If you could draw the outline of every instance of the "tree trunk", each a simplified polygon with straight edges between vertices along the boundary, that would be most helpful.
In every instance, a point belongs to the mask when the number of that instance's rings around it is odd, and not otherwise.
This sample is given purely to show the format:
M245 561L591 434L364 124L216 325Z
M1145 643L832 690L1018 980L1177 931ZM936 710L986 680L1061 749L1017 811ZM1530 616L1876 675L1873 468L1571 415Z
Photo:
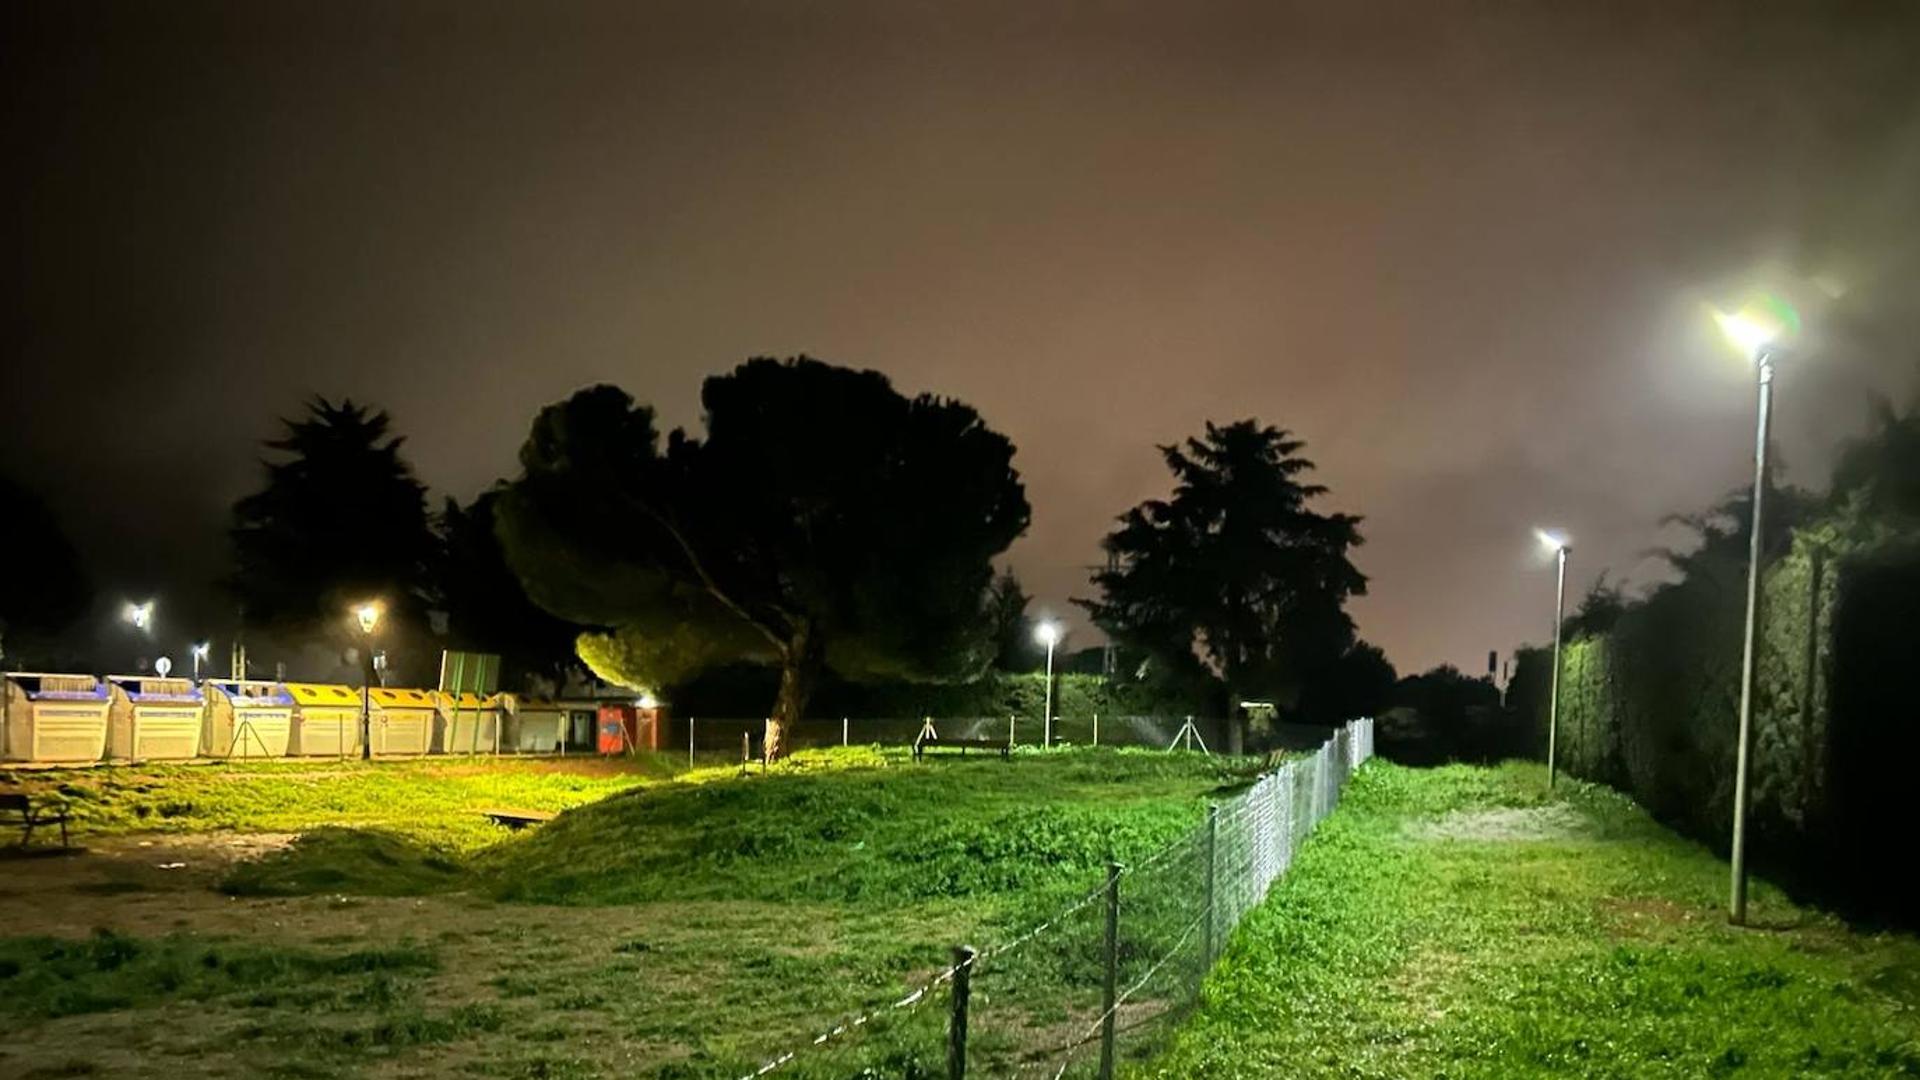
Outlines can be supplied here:
M803 624L794 634L783 651L780 685L774 706L765 726L764 749L768 761L778 760L788 754L788 735L801 718L815 688L823 663L823 646L811 627Z

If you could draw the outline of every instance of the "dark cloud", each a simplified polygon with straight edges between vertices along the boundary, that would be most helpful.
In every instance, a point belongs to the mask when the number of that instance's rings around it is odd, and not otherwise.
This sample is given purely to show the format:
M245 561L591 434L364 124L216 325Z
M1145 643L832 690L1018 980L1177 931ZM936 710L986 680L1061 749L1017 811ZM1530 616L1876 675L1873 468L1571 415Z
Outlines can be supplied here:
M754 353L810 352L971 401L1018 443L1036 514L1012 558L1044 605L1064 611L1110 517L1166 483L1153 448L1216 420L1254 414L1304 435L1338 507L1368 515L1362 630L1404 667L1482 663L1485 650L1542 634L1546 572L1530 563L1531 525L1560 522L1579 538L1578 576L1631 573L1665 511L1700 506L1746 475L1749 375L1712 342L1702 304L1761 285L1824 283L1822 358L1782 374L1780 433L1799 480L1818 481L1829 445L1863 416L1862 393L1913 365L1920 216L1920 9L1910 5L875 5L75 4L10 5L4 59L20 284L8 297L6 461L51 490L114 587L164 586L197 621L216 618L200 584L220 568L225 505L256 481L255 444L311 391L373 400L393 411L425 480L463 498L508 471L533 410L588 381L613 380L691 424L699 377Z

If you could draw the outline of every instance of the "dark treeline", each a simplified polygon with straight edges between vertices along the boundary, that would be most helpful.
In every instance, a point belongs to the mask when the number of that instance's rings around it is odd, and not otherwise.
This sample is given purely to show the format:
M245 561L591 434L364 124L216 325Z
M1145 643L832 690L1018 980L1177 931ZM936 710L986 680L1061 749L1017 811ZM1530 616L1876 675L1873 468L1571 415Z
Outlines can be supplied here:
M884 376L803 358L750 360L702 384L703 431L660 431L652 408L613 386L589 387L537 413L516 472L470 502L432 506L388 414L360 403L314 398L265 445L262 485L233 507L230 570L221 582L254 675L355 678L362 648L388 654L394 680L430 683L442 648L500 653L505 687L555 687L584 675L655 694L681 711L767 717L767 751L780 754L784 729L805 715L1038 712L1044 655L1025 589L997 566L1031 515L1010 442L961 401L899 394ZM1303 443L1282 430L1243 419L1160 451L1173 480L1170 494L1126 511L1103 543L1111 559L1078 602L1113 644L1092 649L1059 643L1055 673L1100 676L1055 690L1076 710L1139 715L1240 715L1332 725L1386 704L1395 675L1379 650L1358 639L1344 605L1367 585L1347 556L1361 541L1358 517L1315 509L1327 489L1309 481ZM44 577L49 597L10 593L5 625L15 661L76 661L46 644L87 607L78 569ZM10 565L75 566L55 522L16 514L35 528L8 533ZM351 612L369 600L384 611L371 638ZM1237 743L1262 734L1229 724Z

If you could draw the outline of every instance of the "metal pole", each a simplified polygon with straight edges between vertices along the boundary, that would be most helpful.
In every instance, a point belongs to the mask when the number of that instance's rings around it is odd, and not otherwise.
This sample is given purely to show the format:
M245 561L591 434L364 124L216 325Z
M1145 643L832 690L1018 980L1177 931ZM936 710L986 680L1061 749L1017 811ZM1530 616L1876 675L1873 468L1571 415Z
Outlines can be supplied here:
M849 723L848 718L843 717L842 723L843 735L842 744L845 749L849 744Z
M1051 706L1053 683L1053 667L1054 639L1050 636L1047 643L1046 666L1045 703L1043 715L1043 747L1051 747L1051 727L1052 721Z
M964 1080L966 1069L966 1051L971 968L977 954L973 947L959 946L954 949L955 966L952 987L950 1020L948 1032L947 1059L949 1080Z
M1205 904L1205 929L1203 943L1203 968L1212 964L1215 954L1217 851L1217 840L1219 809L1218 804L1211 804L1208 809L1206 858L1207 862Z
M1009 715L1009 725L1008 746L1010 750L1013 746L1015 741L1015 716Z
M1109 857L1107 868L1105 927L1105 967L1103 979L1103 1007L1100 1062L1098 1074L1099 1080L1112 1080L1114 1072L1118 971L1118 947L1120 864Z
M1549 743L1547 759L1548 783L1549 790L1554 787L1556 775L1558 688L1561 668L1562 624L1564 620L1564 592L1566 569L1569 549L1563 545L1558 548L1558 568L1556 594L1556 612L1553 627L1553 662L1550 695Z
M371 635L365 638L365 647L363 651L363 680L360 725L360 732L362 740L362 759L368 761L372 759L370 733L370 686L373 676L371 644Z
M688 766L690 770L694 764L694 739L695 735L694 718L690 716L688 719Z
M1735 925L1745 925L1747 900L1746 852L1745 847L1753 697L1757 656L1757 614L1763 545L1763 509L1772 395L1773 370L1772 357L1763 350L1758 356L1758 397L1750 546L1741 681L1731 857L1730 921Z
M1095 747L1099 745L1099 723L1097 712L1093 714L1093 730L1092 743Z

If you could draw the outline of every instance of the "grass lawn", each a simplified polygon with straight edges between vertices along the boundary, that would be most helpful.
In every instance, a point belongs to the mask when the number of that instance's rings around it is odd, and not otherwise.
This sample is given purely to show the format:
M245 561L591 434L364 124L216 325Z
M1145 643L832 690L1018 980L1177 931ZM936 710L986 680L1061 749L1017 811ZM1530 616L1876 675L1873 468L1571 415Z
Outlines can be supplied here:
M1205 985L1204 1004L1184 1022L1172 1048L1142 1073L1162 1077L1508 1077L1920 1076L1920 944L1909 936L1864 934L1758 886L1750 930L1725 923L1726 863L1659 827L1624 798L1574 783L1549 800L1537 766L1419 770L1370 764L1270 898L1241 928Z
M0 1076L433 1076L735 1078L840 1020L898 1000L949 962L952 945L1004 940L1094 884L1109 851L1133 859L1189 831L1209 799L1246 781L1247 763L1147 751L1085 750L915 765L899 754L858 749L811 752L770 774L740 779L730 767L663 779L643 763L602 774L528 761L192 767L25 775L25 782L63 791L81 809L86 858L12 861L0 889L0 960ZM1085 1012L1056 991L1063 977L1092 989L1098 906L980 977L978 1060L1009 1062L1037 1046L1052 1050ZM885 1013L849 1038L795 1060L780 1076L904 1076L941 1068L941 1005ZM206 830L306 832L301 840L235 864L199 847ZM477 805L572 808L551 825L513 836L479 823Z
M479 808L499 806L558 811L675 774L674 755L647 755L613 758L438 758L368 762L324 758L206 764L150 764L57 770L23 769L0 771L0 789L66 801L81 838L134 833L179 833L217 831L295 833L326 825L381 829L438 847L467 851L500 839L500 831L477 814Z

